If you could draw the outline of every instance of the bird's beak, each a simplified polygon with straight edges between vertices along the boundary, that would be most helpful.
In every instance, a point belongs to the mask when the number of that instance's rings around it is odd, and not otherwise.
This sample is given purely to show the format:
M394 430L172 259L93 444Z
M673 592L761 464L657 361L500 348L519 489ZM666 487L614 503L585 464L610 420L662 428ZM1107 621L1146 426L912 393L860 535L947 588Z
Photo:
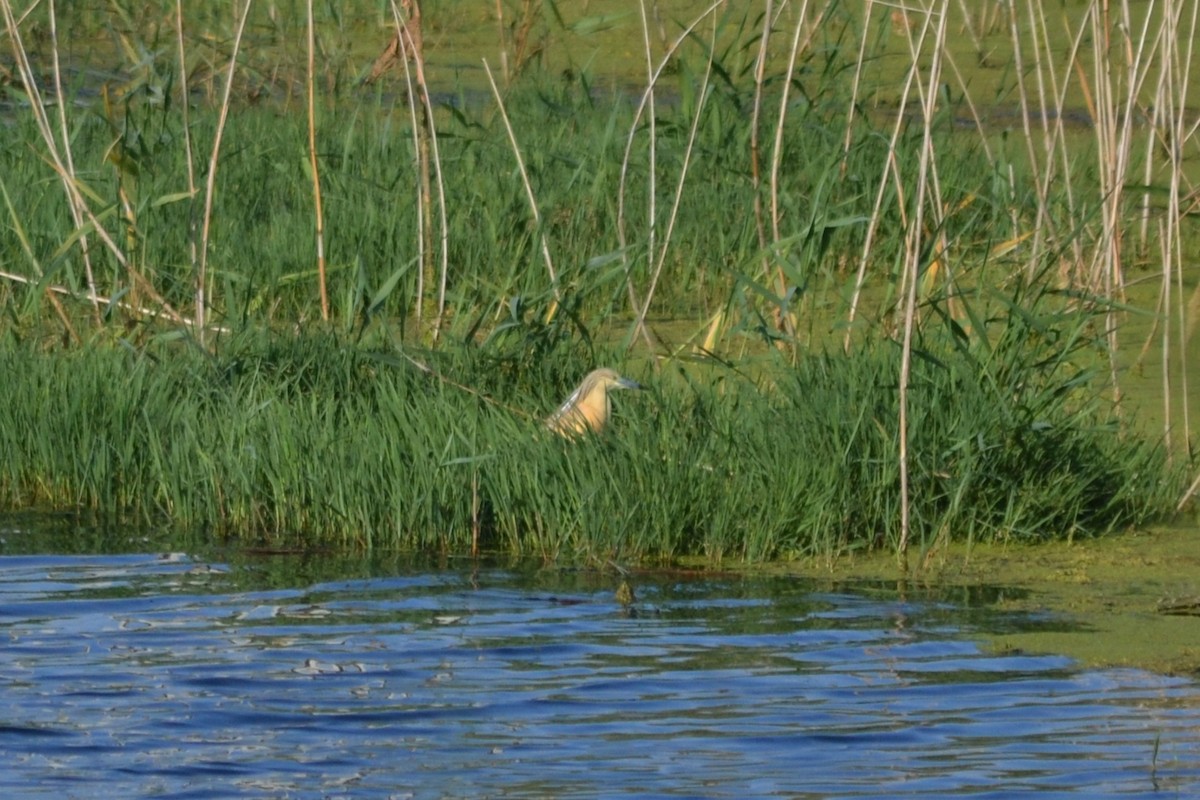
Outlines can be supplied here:
M628 378L620 377L617 383L621 388L635 390L642 390L644 387L640 384Z

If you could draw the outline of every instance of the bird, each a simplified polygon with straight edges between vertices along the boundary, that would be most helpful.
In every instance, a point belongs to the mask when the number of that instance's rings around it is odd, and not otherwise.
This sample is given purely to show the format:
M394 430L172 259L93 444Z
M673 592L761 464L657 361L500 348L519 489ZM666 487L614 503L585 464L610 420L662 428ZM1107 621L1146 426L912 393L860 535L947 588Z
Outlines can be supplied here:
M603 430L611 413L610 389L642 389L641 385L609 368L599 368L590 372L557 410L545 420L546 427L564 437L575 437L588 432L597 433Z

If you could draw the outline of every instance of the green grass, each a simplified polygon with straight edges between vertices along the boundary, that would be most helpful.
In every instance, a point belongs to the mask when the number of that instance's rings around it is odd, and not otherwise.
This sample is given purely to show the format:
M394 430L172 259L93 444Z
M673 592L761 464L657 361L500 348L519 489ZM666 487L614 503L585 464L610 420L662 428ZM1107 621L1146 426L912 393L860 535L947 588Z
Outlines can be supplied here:
M881 302L856 319L871 328L887 310L898 286L914 200L913 175L887 178L890 150L905 171L920 161L922 130L914 118L891 143L892 107L861 103L844 153L849 84L858 57L853 10L835 3L819 40L802 56L783 133L778 189L781 238L762 247L757 233L750 147L756 13L722 12L711 95L702 108L696 89L705 70L706 39L698 35L684 47L659 88L654 141L655 252L648 223L651 168L647 120L632 122L636 94L612 88L612 72L531 70L504 95L543 222L535 224L493 99L434 65L445 100L436 118L446 197L447 323L458 337L490 335L503 326L547 318L556 291L579 336L636 314L627 294L642 298L655 285L650 317L687 321L699 333L714 314L726 311L726 349L747 332L762 341L775 335L767 321L783 303L801 314L802 346L827 341L826 328L845 317L870 220L876 223L865 276ZM190 10L185 36L191 57L213 59L206 69L192 62L191 154L186 149L170 28L138 25L140 15L119 2L103 11L84 4L63 11L74 32L62 56L79 67L107 57L111 67L144 50L144 60L125 64L130 84L111 79L113 103L100 103L86 73L67 71L84 103L69 113L67 128L77 178L96 215L157 293L187 318L194 316L196 274L192 254L217 116L203 98L220 96L209 33L227 38L233 18ZM208 320L232 329L304 325L320 317L311 179L308 173L306 118L297 91L304 65L285 44L302 35L303 14L271 15L257 7L218 163L209 253ZM364 313L405 330L433 287L418 296L416 175L409 112L393 82L366 88L325 76L318 99L316 129L333 318L343 332L360 326ZM932 124L939 182L936 202L947 214L938 228L926 224L924 248L935 235L949 241L948 264L968 285L994 285L1026 263L1023 249L993 258L992 248L1028 235L1035 224L1051 236L1033 262L1090 257L1105 192L1097 175L1094 137L1076 132L1068 143L1075 172L1053 182L1044 199L1033 190L1047 165L1029 163L1025 142L1010 129L989 131L990 143L960 123L970 115L965 92L951 90ZM43 287L62 286L81 294L86 284L79 235L29 113L15 113L0 144L0 262L34 284L3 283L0 306L19 328L35 335L60 323ZM381 48L388 16L376 8L335 13L331 5L317 22L331 47L322 69L347 72L364 40ZM99 293L155 312L159 305L91 234L89 239ZM1122 251L1130 265L1157 263L1156 225L1145 240L1135 233L1140 196L1130 186ZM895 85L897 37L881 20L863 68ZM773 49L762 122L764 170L782 81L782 52ZM452 3L428 8L432 59L466 33L447 20ZM44 19L34 16L25 31L38 65L50 58ZM688 168L670 243L662 253L670 206L687 157ZM1014 110L1011 86L973 98L989 108ZM147 317L113 304L101 324L141 325ZM637 129L622 195L620 180L630 127ZM781 270L792 295L785 299L764 269ZM544 236L560 280L553 286L540 247ZM188 160L196 170L201 195L187 197ZM686 19L687 3L662 5L668 19ZM1144 148L1132 146L1130 175L1140 175ZM782 49L792 19L784 17L773 40ZM263 102L261 82L268 73L279 82ZM1158 172L1150 184L1158 205L1165 183ZM1004 43L1001 27L987 34L994 48ZM67 314L83 317L86 306L72 300ZM689 153L689 130L698 114L701 122ZM573 38L550 39L571 53ZM634 20L621 22L626 43ZM23 100L16 82L5 91ZM1012 66L986 69L1011 76ZM568 29L577 11L561 16Z
M912 95L897 113L895 81L916 59L930 82L929 52L911 56L885 16L872 21L860 56L857 10L836 2L788 84L782 71L794 9L779 18L764 79L758 179L752 157L755 56L762 9L722 9L715 31L698 27L660 81L653 119L633 116L639 93L627 89L641 54L615 56L621 71L587 62L582 44L629 49L641 31L580 20L576 7L542 5L532 29L544 49L502 96L525 170L478 72L453 72L447 42L492 46L450 4L425 6L446 223L432 225L434 255L446 257L446 314L436 342L428 324L437 275L422 275L412 121L395 79L365 88L355 82L389 35L386 12L321 8L316 138L332 314L321 320L303 79L302 15L255 12L233 81L234 100L217 161L202 336L184 322L196 315L196 247L233 19L189 7L185 36L189 116L182 115L172 32L120 3L62 11L74 38L61 44L72 98L56 149L72 153L73 179L97 221L74 222L18 79L0 89L14 104L0 122L0 313L4 318L0 488L6 505L81 509L108 517L294 543L459 551L472 544L553 558L700 555L758 560L901 546L899 389L907 289L919 287L908 401L910 509L914 542L1091 535L1165 516L1181 494L1190 431L1166 414L1174 463L1109 406L1120 351L1096 331L1138 320L1126 302L1143 276L1170 302L1144 317L1159 325L1172 387L1184 386L1195 268L1183 257L1197 233L1166 201L1191 166L1145 144L1184 135L1162 121L1133 131L1119 174L1098 126L1046 139L1049 128L1019 129L1013 75L1035 77L1004 50L1004 25L953 38L947 52L976 68L934 87L941 101L926 126ZM536 424L590 367L622 363L654 388L645 395L621 395L614 432L570 446ZM1172 98L1186 106L1190 86L1146 80L1164 95L1123 98L1121 64L1097 65L1095 50L1070 63L1056 26L1037 46L1049 69L1073 77L1064 104L1077 109L1094 71L1104 69L1116 88L1112 120ZM42 7L21 25L26 47L44 78L53 49ZM87 67L124 65L103 101ZM970 101L989 105L995 127L972 131ZM692 6L663 4L673 36ZM778 236L754 209L778 199ZM100 304L86 302L85 240ZM1155 46L1144 63L1160 65L1183 52ZM128 259L125 267L96 234L100 224ZM649 293L647 340L633 324ZM786 124L775 128L783 87L790 89ZM1026 45L1043 19L1018 20ZM419 371L401 353L417 353L437 374ZM795 313L795 336L778 322L781 312ZM710 93L701 93L712 34ZM779 130L779 170L769 171ZM189 165L200 191L188 193Z
M574 376L511 368L513 362L453 348L427 355L438 374L427 374L393 353L375 353L325 336L294 339L248 337L227 343L213 356L185 343L163 343L141 350L96 346L48 356L24 345L0 349L5 415L0 431L0 495L6 505L80 509L114 520L202 529L256 543L465 552L477 533L481 547L554 559L654 558L690 555L751 560L819 556L896 546L899 537L896 379L899 349L887 343L845 354L813 355L794 368L764 366L755 380L723 368L668 369L661 377L643 376L651 391L618 395L616 421L605 434L573 443L550 434L537 423L569 389ZM914 528L919 546L930 547L943 536L956 540L1031 540L1100 534L1168 514L1181 478L1156 446L1125 435L1089 383L1088 346L1076 318L1043 309L1042 299L996 302L991 343L938 335L922 344L914 375L911 450Z
M502 126L488 109L466 109L447 119L440 133L448 199L448 304L458 332L494 330L497 319L511 318L514 299L528 316L544 316L554 294L538 243L544 233L557 266L564 307L587 330L629 313L626 285L643 294L649 282L646 157L635 153L626 189L629 273L621 260L616 201L630 105L623 97L595 103L574 87L520 94L509 101L542 215L542 227L533 225ZM788 131L781 210L789 234L780 245L761 251L755 230L743 107L718 97L708 104L652 314L698 321L724 307L778 303L760 272L763 258L783 268L800 305L834 297L854 281L851 256L860 250L874 198L865 177L882 172L888 143L865 121L847 164L848 179L839 178L841 152L831 120L803 113ZM304 120L261 109L243 109L233 117L222 145L209 258L211 318L234 328L290 325L319 318L311 188L305 173ZM404 324L415 308L418 267L410 133L402 110L367 104L345 108L341 124L324 126L319 136L333 315L345 330L360 324L363 312ZM195 293L189 238L202 198L187 199L180 118L144 107L126 114L117 133L100 115L84 115L71 133L79 183L99 198L102 217L119 238L131 232L130 259L172 306L188 314ZM0 300L21 327L32 329L54 316L40 285L57 284L82 292L87 285L73 227L52 171L28 154L37 136L24 116L0 145L0 173L13 210L0 237L6 260L42 283L7 287ZM1010 235L1007 178L978 170L978 153L968 142L947 148L947 202L970 205L962 219L950 219L948 234L986 247ZM680 171L690 110L683 106L660 119L657 152L660 189ZM94 240L91 250L101 294L129 300L137 296L124 270ZM884 209L874 252L880 266L895 263L905 230L892 201ZM211 147L213 118L202 115L192 125L193 146L201 153ZM133 209L132 228L116 221L123 186ZM126 154L124 175L104 159L114 146ZM111 320L138 323L145 317L110 306ZM900 140L902 158L916 159L916 136ZM738 313L743 331L756 329L757 316ZM886 269L871 280L885 286L894 280ZM30 265L18 228L38 261ZM666 227L661 207L657 235Z

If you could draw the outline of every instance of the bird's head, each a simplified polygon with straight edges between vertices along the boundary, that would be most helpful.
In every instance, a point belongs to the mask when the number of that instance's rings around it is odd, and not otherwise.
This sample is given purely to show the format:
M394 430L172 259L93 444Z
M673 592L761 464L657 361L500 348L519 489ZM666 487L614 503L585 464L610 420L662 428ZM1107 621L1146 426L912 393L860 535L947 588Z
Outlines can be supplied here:
M546 420L547 427L562 435L573 436L589 431L600 432L607 422L612 409L607 392L616 389L629 389L638 390L642 388L637 382L622 376L611 368L600 368L590 372L557 411Z

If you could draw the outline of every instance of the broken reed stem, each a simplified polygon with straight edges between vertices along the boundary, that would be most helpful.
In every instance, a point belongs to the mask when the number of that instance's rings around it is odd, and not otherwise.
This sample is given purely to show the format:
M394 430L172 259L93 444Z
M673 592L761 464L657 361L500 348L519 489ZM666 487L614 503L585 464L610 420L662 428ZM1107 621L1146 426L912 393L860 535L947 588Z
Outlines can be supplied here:
M81 292L59 285L46 285L45 292L95 305L100 304L117 308L131 313L140 318L153 318L162 314L163 309L135 305L126 301L111 297L93 294L89 291ZM37 285L40 281L22 275L0 270L0 279L8 280L26 285ZM212 329L220 333L230 333L231 329L223 327L216 327ZM71 329L72 339L79 340ZM187 324L186 320L176 320L181 324Z

